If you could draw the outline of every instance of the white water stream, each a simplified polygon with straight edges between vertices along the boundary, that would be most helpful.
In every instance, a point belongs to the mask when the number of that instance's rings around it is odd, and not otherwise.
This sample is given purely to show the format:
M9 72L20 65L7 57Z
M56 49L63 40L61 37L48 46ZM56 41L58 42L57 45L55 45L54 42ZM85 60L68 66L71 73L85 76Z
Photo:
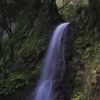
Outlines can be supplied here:
M60 82L63 78L65 73L65 69L66 65L65 66L64 50L65 45L64 44L64 34L66 34L68 33L63 31L65 31L66 28L67 30L67 25L70 23L63 23L61 24L54 30L53 35L50 42L47 53L45 59L43 68L41 78L38 85L36 89L36 95L34 99L32 100L62 100L60 96L61 95L61 91L60 90L58 91L57 89L57 92L55 87L59 84L57 83ZM59 94L59 99L57 99L57 97Z

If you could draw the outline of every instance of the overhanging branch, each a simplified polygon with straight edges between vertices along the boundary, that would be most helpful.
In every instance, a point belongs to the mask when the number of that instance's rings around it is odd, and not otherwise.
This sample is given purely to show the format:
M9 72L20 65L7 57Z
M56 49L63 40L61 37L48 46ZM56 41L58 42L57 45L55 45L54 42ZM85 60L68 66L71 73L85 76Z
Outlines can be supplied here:
M63 9L67 4L71 2L71 0L69 1L64 5L60 8L57 10Z

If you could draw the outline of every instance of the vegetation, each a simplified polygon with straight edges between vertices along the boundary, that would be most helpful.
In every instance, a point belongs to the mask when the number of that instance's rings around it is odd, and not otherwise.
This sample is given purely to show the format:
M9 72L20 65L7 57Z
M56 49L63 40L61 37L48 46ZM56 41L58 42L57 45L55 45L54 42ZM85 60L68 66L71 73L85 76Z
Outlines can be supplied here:
M32 88L37 84L44 57L47 47L50 38L54 29L59 23L64 21L68 22L72 22L72 23L74 27L73 48L72 59L69 63L70 67L69 69L69 73L66 84L68 84L70 88L70 92L71 100L99 100L100 84L100 60L99 62L100 54L100 18L100 2L97 0L89 0L89 3L84 0L61 0L64 2L58 1L59 6L57 8L56 1L57 0L19 0L21 1L15 0L1 0L0 3L0 100L21 100L23 99L22 94L28 89ZM3 37L5 31L8 36L5 40ZM15 24L13 27L13 23ZM96 5L98 6L93 6Z
M43 2L40 1L42 0L38 0L32 1L34 0L23 1L25 0L15 1L17 0L9 1L10 0L5 1L1 0L1 4L0 9L4 9L0 11L0 23L2 31L0 33L1 34L0 41L0 51L1 49L0 56L0 100L11 100L11 98L15 100L17 99L18 100L22 98L22 95L23 91L27 91L27 87L29 87L28 90L36 85L39 77L40 70L42 63L49 39L53 30L53 25L56 26L58 22L62 21L62 20L60 16L57 11L54 1L50 2L49 1ZM4 40L3 41L3 36L5 32L6 31L7 36L9 37ZM12 23L15 23L15 25L12 30ZM14 96L10 94L12 94L17 94ZM19 94L19 89L20 91L21 94ZM19 7L19 6L21 6L20 10ZM6 5L7 7L4 6Z
M67 14L70 14L71 17L67 18L69 17L64 16L65 19L70 20L73 22L75 31L74 30L75 36L74 34L73 51L73 58L71 62L70 63L71 68L70 75L69 83L71 87L71 90L72 100L99 100L99 63L99 55L100 57L99 50L100 41L99 36L99 19L100 14L99 7L100 6L96 7L92 5L98 2L94 1L90 1L89 4L79 3L75 6L71 8L74 9L74 10L71 10L71 14L69 13L67 11ZM70 8L65 7L65 11L66 9L68 11ZM63 14L65 13L63 9ZM100 3L99 1L97 5ZM70 5L72 6L71 3ZM73 11L75 10L75 12Z

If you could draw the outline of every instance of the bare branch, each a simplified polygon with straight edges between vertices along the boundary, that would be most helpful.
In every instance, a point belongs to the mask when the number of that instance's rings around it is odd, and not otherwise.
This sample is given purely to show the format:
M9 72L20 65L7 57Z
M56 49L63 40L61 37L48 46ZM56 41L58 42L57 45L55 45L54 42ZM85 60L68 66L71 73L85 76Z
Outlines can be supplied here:
M62 9L68 4L72 1L71 0L69 1L64 5L60 8L58 10Z

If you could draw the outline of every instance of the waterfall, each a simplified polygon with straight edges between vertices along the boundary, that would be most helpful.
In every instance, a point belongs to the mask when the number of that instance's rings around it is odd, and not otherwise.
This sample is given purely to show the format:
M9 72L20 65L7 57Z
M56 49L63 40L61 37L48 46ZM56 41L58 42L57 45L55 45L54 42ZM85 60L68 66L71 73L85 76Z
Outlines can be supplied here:
M58 25L56 29L54 30L53 35L50 42L46 55L44 62L44 64L41 77L38 85L35 91L36 93L35 98L31 100L65 100L64 93L64 91L63 91L65 87L64 86L64 76L66 71L66 67L65 52L65 41L67 33L67 27L69 23L63 23L59 25Z

